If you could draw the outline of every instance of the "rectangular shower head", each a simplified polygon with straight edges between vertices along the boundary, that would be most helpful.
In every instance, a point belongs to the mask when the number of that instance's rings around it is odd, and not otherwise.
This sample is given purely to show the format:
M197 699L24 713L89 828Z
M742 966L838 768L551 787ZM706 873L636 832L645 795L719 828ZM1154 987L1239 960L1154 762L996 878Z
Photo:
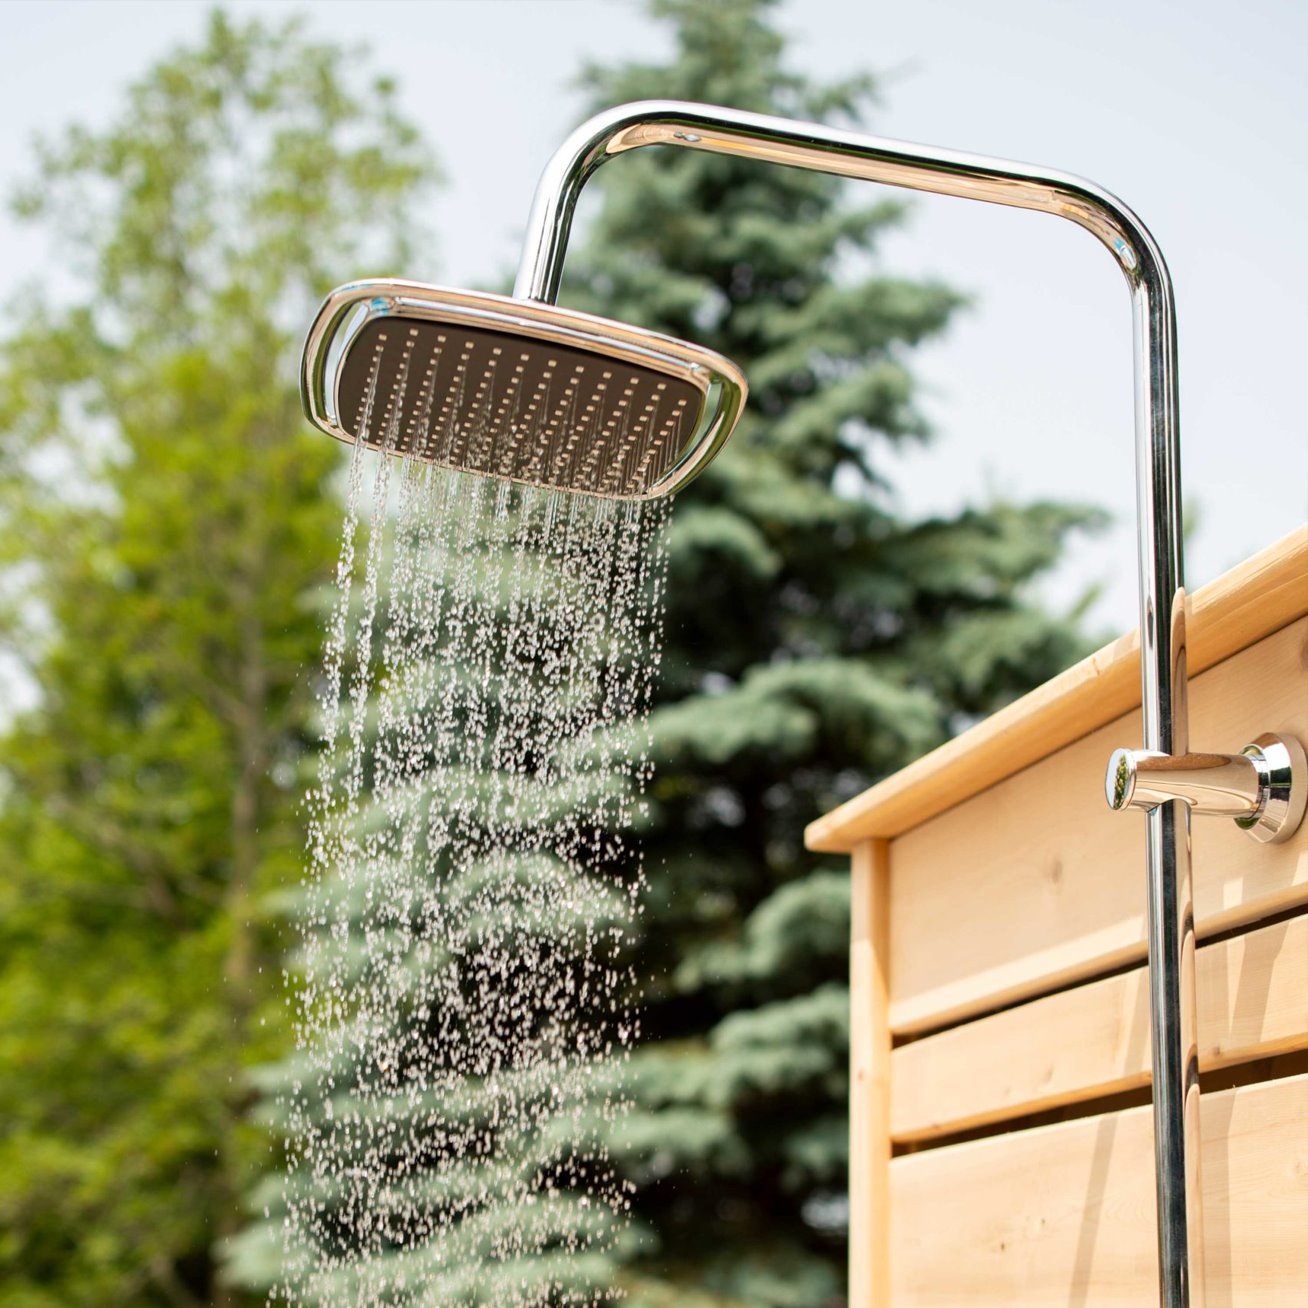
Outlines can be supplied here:
M306 413L319 428L343 440L460 470L557 489L621 499L651 499L679 489L703 468L725 441L741 412L746 393L745 377L721 355L671 338L558 306L396 280L353 283L332 293L321 309L306 340L302 377Z

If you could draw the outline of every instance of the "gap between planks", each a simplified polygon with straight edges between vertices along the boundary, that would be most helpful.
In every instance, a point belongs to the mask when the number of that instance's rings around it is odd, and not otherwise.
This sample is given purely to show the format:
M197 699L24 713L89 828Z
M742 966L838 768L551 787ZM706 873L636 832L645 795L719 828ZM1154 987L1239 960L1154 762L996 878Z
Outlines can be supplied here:
M1150 1080L1148 968L1141 968L1054 994L898 1047L892 1055L891 1137L898 1142L924 1141L1072 1103L1104 1097L1147 1085ZM1204 1072L1308 1048L1308 914L1201 947L1197 955L1200 1062Z
M1151 1108L1143 1107L899 1157L891 1165L892 1228L891 1251L892 1295L896 1308L990 1308L1131 1308L1158 1300ZM1308 1075L1221 1091L1202 1098L1202 1170L1207 1302L1227 1308L1299 1308L1308 1276Z

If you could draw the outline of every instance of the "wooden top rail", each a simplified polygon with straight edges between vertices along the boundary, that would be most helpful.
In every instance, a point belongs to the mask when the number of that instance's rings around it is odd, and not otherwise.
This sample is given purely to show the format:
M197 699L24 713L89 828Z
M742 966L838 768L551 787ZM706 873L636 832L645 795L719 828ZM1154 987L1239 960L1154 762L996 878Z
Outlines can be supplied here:
M1134 630L807 827L806 846L817 852L850 852L861 840L896 837L1125 714L1140 703L1139 638ZM1191 595L1188 619L1188 670L1192 677L1308 613L1308 530L1305 526ZM1244 742L1217 742L1212 748L1236 748Z

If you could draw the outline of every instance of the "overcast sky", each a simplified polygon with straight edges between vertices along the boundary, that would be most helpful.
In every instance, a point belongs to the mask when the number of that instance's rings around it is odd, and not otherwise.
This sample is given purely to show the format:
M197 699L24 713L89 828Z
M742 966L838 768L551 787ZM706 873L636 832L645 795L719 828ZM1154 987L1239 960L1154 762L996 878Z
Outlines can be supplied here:
M1047 164L1090 177L1120 195L1151 227L1171 264L1179 305L1184 483L1199 524L1187 561L1190 586L1206 581L1308 518L1308 242L1308 6L1297 0L1099 0L902 0L790 0L780 11L796 67L823 78L864 70L882 74L884 104L872 126L879 134ZM927 408L941 435L933 449L904 457L892 470L907 511L948 509L978 495L1075 497L1106 505L1121 521L1116 532L1081 549L1052 592L1061 603L1092 579L1109 586L1095 617L1118 630L1135 624L1130 317L1126 287L1107 252L1083 231L1049 217L938 197L919 198L908 230L884 244L883 265L898 274L934 274L976 295L977 303L942 342L919 352ZM398 77L406 110L428 131L450 180L433 215L441 237L432 262L443 282L491 289L517 261L517 242L540 167L582 113L571 81L585 59L647 58L667 51L667 37L629 0L235 0L235 13L307 14L318 33L371 45L375 64ZM0 4L0 188L28 173L33 135L113 113L121 87L177 42L197 36L209 6L184 0L6 0ZM46 258L41 244L0 217L0 300Z

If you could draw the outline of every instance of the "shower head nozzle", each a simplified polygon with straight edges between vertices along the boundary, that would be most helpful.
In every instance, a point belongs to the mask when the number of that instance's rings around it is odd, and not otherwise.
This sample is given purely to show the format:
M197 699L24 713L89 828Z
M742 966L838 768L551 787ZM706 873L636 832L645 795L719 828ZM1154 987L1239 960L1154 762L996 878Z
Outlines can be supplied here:
M305 412L318 428L340 439L460 470L557 489L621 499L652 499L677 490L702 470L729 436L742 410L747 388L742 373L721 355L668 337L550 304L395 280L350 283L327 297L306 339L302 371Z

